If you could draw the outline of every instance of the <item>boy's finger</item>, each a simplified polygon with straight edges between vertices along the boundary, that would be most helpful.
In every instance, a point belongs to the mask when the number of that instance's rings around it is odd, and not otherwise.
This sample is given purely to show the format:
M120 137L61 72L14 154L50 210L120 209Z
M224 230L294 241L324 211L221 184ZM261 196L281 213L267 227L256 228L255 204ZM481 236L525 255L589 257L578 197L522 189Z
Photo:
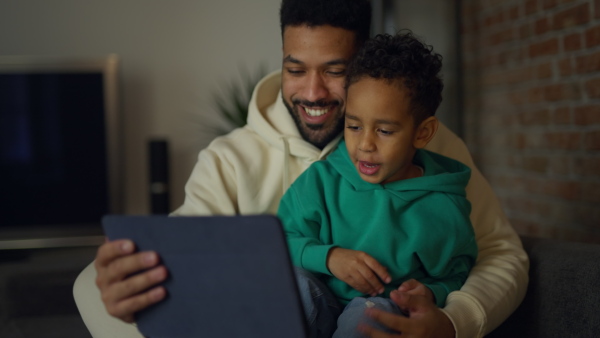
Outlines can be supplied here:
M366 260L365 261L365 262L369 267L379 278L383 283L387 284L391 282L391 277L387 271L387 268L382 265L376 260L374 258L370 257L370 259Z
M384 289L383 285L380 280L371 268L366 264L362 269L358 270L364 279L366 284L369 289L368 293L372 296L383 293Z

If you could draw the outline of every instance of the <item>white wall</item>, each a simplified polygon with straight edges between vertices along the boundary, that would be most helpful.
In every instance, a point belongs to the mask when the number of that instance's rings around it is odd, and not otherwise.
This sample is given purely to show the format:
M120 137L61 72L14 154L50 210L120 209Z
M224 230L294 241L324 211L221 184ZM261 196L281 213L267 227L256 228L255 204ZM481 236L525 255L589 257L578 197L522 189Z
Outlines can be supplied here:
M387 7L383 8L382 19L380 30L392 34L401 29L411 29L415 35L419 37L426 43L433 46L434 51L442 55L443 59L442 77L444 82L443 100L436 114L438 118L452 130L459 133L462 122L461 120L459 95L461 95L459 88L458 68L460 60L458 58L457 49L458 25L456 15L457 0L422 0L416 1L393 0L386 2ZM374 0L377 2L382 0Z
M252 71L262 62L270 71L280 67L281 43L278 16L280 0L235 0L213 1L191 0L101 0L91 1L69 0L1 0L0 5L0 55L102 56L115 52L121 59L121 101L124 138L122 145L124 150L125 212L130 213L147 213L149 209L147 182L147 141L153 137L167 137L170 143L171 195L172 208L178 207L183 201L183 187L190 173L199 150L205 147L214 135L202 127L209 120L214 120L216 113L211 103L211 97L220 85L234 81L241 67Z

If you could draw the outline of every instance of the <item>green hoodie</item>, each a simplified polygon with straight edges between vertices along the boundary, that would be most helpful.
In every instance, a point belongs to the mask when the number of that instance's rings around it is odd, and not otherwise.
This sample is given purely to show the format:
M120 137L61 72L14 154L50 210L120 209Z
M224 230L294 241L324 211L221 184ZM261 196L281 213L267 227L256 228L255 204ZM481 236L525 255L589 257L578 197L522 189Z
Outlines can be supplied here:
M349 157L343 140L334 152L325 160L316 162L295 181L282 198L278 213L285 230L293 264L314 273L321 274L324 281L341 302L345 304L355 297L366 296L333 276L326 266L327 254L331 248L338 247L366 252L388 269L393 281L386 285L385 298L403 282L414 277L432 290L438 306L443 307L447 296L450 292L460 289L477 257L477 245L469 217L470 205L465 195L465 187L470 177L470 169L458 161L424 150L418 150L413 161L425 169L422 177L391 182L383 185L370 183L361 179Z

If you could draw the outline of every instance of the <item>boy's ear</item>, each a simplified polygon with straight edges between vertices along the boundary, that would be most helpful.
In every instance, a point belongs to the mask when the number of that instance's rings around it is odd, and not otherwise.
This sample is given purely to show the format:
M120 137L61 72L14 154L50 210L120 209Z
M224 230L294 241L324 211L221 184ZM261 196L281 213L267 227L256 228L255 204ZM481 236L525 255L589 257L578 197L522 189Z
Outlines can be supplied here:
M417 149L421 149L425 147L431 140L434 136L438 128L438 120L435 116L430 116L422 122L417 128L413 142L413 146Z

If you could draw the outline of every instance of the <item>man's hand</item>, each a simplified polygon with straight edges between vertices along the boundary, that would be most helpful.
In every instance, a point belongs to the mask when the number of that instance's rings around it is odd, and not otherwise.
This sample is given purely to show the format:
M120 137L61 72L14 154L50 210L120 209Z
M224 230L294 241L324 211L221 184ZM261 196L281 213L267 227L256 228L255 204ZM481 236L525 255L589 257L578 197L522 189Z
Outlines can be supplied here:
M134 253L135 249L133 242L126 240L117 241L107 242L100 246L96 254L95 265L97 273L96 284L100 290L103 302L109 314L126 322L130 323L134 321L134 313L143 309L161 300L167 295L163 287L152 287L166 279L167 271L165 267L159 264L159 256L154 252L144 252ZM131 276L146 269L150 270Z
M390 293L391 298L401 309L409 314L407 317L390 313L374 308L370 308L366 310L366 314L375 321L390 329L401 333L401 335L387 333L376 329L366 324L359 324L359 330L368 337L375 338L409 337L428 338L451 338L455 337L455 330L453 325L449 318L434 304L422 296L413 295L395 290Z
M327 266L331 273L337 278L343 281L360 292L374 296L384 292L384 288L382 281L387 284L392 280L387 271L388 270L372 257L364 252L336 247L330 250L327 259Z
M427 287L425 285L414 279L411 279L404 282L399 286L398 291L406 293L410 295L423 296L430 301L435 304L435 298L432 291Z

